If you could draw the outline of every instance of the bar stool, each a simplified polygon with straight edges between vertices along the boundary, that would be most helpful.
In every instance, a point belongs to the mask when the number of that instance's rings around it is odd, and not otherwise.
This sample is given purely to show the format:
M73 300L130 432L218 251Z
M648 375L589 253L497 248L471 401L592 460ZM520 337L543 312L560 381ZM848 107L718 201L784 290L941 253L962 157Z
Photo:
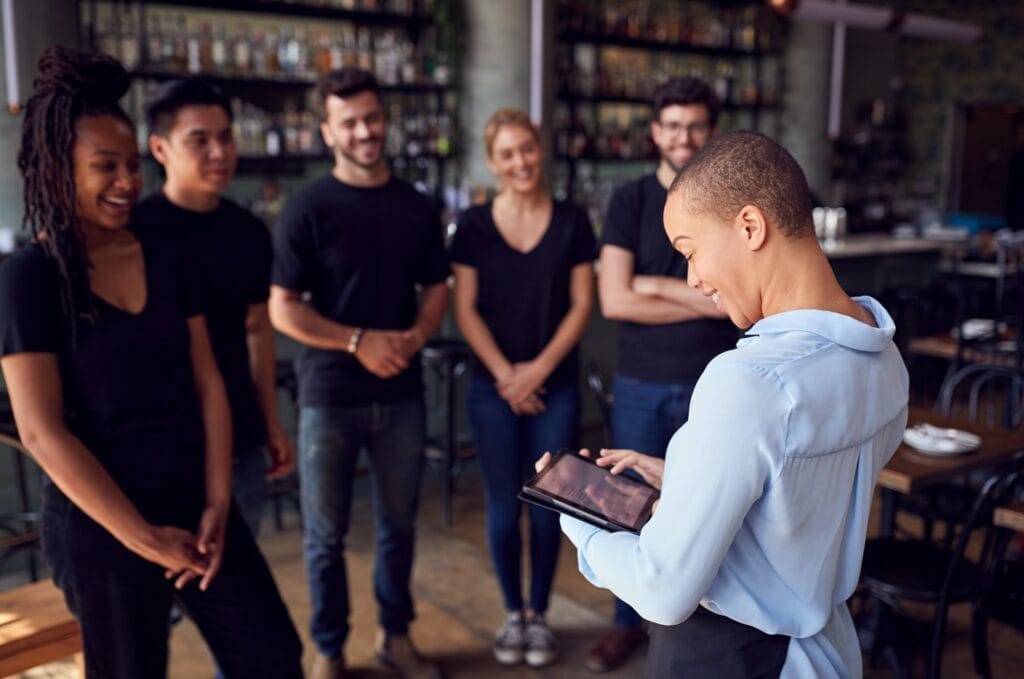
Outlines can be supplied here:
M16 511L0 514L0 565L4 565L12 558L23 553L27 553L27 569L30 580L35 583L40 577L37 553L39 546L39 514L31 505L29 485L29 470L25 463L29 453L20 442L7 393L3 391L0 395L0 449L5 448L11 450L15 489Z
M467 370L471 353L467 344L461 338L439 337L430 340L421 351L421 364L436 376L443 389L442 405L444 412L443 434L439 437L427 437L425 453L429 462L438 468L441 478L442 502L442 525L447 528L452 523L452 498L458 461L471 458L476 452L467 436L460 437L457 431L456 418L456 391L458 380Z

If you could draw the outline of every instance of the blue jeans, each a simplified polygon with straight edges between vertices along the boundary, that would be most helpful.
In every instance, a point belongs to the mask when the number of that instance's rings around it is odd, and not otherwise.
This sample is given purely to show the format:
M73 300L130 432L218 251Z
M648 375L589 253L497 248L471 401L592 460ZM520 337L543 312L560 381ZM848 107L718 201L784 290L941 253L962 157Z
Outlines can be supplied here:
M613 447L631 449L664 459L667 446L672 436L687 420L694 385L654 383L616 374L613 381L614 404L612 412ZM637 629L642 623L642 618L626 602L616 599L614 622L618 626Z
M467 409L483 476L487 508L487 527L490 549L507 610L518 611L524 607L521 585L521 552L520 517L523 503L516 497L524 482L534 473L533 464L545 452L576 446L580 405L579 388L575 385L551 390L542 397L547 411L535 416L517 416L489 380L474 375L468 388ZM531 569L530 608L540 614L547 610L556 566L561 536L558 513L533 505L528 505L530 524L530 563Z
M374 590L379 606L380 624L388 634L405 635L414 613L409 583L414 555L415 524L421 475L424 461L425 409L422 395L404 401L347 408L301 407L299 425L299 457L301 502L304 527L304 552L312 602L311 636L322 654L332 657L340 653L349 632L349 599L344 550L350 515L353 479L359 453L364 448L368 451L375 518L377 548L374 567Z

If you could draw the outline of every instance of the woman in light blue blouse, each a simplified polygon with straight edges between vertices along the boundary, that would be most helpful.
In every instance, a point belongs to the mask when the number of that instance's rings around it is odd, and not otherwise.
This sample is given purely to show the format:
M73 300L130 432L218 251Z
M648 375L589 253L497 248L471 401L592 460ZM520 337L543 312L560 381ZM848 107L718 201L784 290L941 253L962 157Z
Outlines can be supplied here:
M895 325L884 309L870 297L851 299L840 287L814 236L807 183L795 159L774 142L755 132L733 132L710 142L673 182L665 209L665 233L688 263L688 280L747 332L736 348L713 359L695 387L689 421L672 437L665 461L632 451L602 451L598 463L617 473L631 468L662 489L661 502L640 535L606 532L563 515L561 527L578 549L580 571L594 584L609 589L653 623L647 673L652 677L860 677L862 670L857 636L845 602L857 585L875 479L899 444L907 419L908 376L892 338Z

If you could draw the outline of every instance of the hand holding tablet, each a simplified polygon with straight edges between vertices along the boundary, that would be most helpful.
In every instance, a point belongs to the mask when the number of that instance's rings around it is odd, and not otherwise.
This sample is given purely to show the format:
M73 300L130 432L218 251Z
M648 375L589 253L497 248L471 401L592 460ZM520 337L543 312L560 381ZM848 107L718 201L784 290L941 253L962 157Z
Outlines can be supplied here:
M589 451L574 452L563 448L553 458L547 453L537 463L538 474L525 484L520 494L521 499L570 515L607 530L639 532L653 512L659 495L657 488L651 483L619 475L625 469L635 469L643 478L660 486L663 464L661 460L630 451L602 451L602 457L595 461L590 458Z

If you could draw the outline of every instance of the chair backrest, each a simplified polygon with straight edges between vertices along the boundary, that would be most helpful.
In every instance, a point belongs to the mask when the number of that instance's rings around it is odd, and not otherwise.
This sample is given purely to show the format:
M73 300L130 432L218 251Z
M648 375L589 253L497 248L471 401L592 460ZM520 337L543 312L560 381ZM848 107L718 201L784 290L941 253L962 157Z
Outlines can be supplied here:
M1019 457L1012 462L996 471L983 485L968 517L959 533L953 549L936 608L928 675L932 677L940 677L942 649L952 589L972 535L976 529L984 528L982 547L977 564L981 579L977 584L977 596L984 596L988 589L1004 555L1008 544L1009 531L997 527L991 522L996 507L1010 504L1024 486L1024 457Z
M1000 425L1011 431L1016 430L1024 419L1024 372L1009 366L976 363L965 365L952 373L943 381L936 403L936 409L944 415L953 415L959 405L966 404L966 417L972 421L979 421L983 412L987 415L983 420L991 426Z
M595 362L590 361L587 366L586 379L589 387L597 402L602 418L606 445L612 445L612 425L611 410L613 402L612 396L606 385L603 377Z
M35 464L27 465L31 460L31 455L18 438L8 433L0 432L0 449L7 448L11 450L17 508L12 512L0 513L0 567L5 566L9 560L22 553L27 553L26 569L30 580L37 581L40 575L37 562L36 551L39 547L38 514L33 508L30 498L29 475L31 471L39 471ZM33 485L38 486L37 479L33 478Z

